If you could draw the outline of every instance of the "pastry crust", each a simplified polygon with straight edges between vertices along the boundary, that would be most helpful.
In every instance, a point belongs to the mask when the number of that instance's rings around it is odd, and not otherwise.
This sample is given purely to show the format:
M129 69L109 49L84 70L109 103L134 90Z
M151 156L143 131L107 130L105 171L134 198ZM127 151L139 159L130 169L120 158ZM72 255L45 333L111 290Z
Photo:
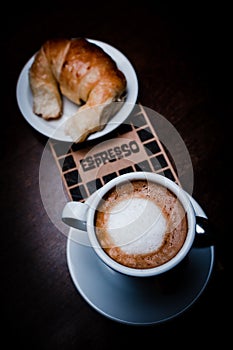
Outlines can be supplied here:
M61 39L49 40L45 42L35 56L35 58L29 70L29 81L33 97L33 112L37 115L47 120L59 118L62 116L62 94L77 105L81 106L75 114L68 119L65 127L66 133L70 135L74 142L82 142L93 132L103 129L106 124L114 113L121 108L122 104L114 101L124 101L127 85L126 79L123 73L118 68L115 62L103 49L83 38L77 38L73 39Z

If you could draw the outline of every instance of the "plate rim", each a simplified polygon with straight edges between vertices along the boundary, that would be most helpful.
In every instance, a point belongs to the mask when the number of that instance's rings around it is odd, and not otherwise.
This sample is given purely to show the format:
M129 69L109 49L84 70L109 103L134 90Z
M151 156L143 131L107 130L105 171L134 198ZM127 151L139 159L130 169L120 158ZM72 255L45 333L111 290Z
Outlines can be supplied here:
M74 142L69 135L65 135L64 131L60 130L61 126L67 121L62 117L56 120L46 121L32 112L32 103L26 99L28 92L32 99L27 73L28 75L28 70L32 63L36 53L34 53L28 60L23 67L18 77L16 88L16 99L21 113L25 120L37 131L45 136L53 139L59 141L69 142L73 143ZM125 75L128 75L128 85L130 81L130 87L131 95L126 97L125 103L122 107L107 124L105 128L95 133L89 135L86 141L94 140L106 135L114 130L127 119L134 107L138 97L138 80L136 72L132 64L126 56L117 48L103 41L89 38L85 39L103 48L116 62L119 69L123 71ZM120 65L119 57L123 60L122 63L127 68L122 68ZM66 97L62 96L63 99L69 103L73 104L73 102L69 101ZM59 125L56 127L52 127L52 122ZM123 110L123 116L121 117L122 110L125 106L126 111ZM118 56L118 61L112 53L112 52ZM118 122L117 118L121 119Z

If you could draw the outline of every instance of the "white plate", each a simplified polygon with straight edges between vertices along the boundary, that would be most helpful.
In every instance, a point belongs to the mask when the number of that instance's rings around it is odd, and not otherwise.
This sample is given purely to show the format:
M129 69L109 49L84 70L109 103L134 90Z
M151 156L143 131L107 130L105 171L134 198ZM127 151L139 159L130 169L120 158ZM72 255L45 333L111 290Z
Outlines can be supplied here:
M150 325L164 322L176 317L188 309L198 298L202 293L207 285L213 268L214 258L214 247L200 248L192 248L185 262L176 269L162 276L147 278L141 278L129 277L114 271L106 266L97 256L91 247L82 245L78 241L77 236L78 230L70 228L67 244L67 260L70 273L75 286L85 301L101 314L113 320L121 323L137 325ZM197 215L206 217L205 213L197 202L191 196L190 198ZM91 200L90 196L87 201Z
M64 129L66 120L78 110L78 106L67 99L68 98L63 97L63 114L61 118L56 120L47 121L34 114L32 109L33 103L31 90L29 85L28 72L35 56L34 54L21 71L17 84L16 91L17 102L21 112L28 123L39 132L53 139L61 141L72 142L71 136L65 134ZM124 73L127 80L127 95L126 100L122 107L111 119L102 131L91 134L86 140L92 140L100 137L114 130L118 126L126 120L136 103L138 94L138 80L134 69L132 65L129 61L120 51L106 43L97 40L87 39L91 42L99 46L113 58L120 70Z

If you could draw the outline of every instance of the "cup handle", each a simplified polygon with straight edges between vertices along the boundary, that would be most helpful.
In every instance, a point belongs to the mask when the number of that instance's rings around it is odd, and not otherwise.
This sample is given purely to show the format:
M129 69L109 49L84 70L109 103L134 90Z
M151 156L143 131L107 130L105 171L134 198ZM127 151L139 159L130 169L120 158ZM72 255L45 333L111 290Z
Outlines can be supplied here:
M196 233L194 242L194 246L197 247L206 247L211 246L215 244L215 235L214 230L208 219L204 217L198 216L196 216Z
M85 203L78 202L74 201L69 201L71 202L67 202L63 210L62 215L62 221L69 226L77 229L82 231L86 231L87 223L86 225L87 216L87 212L89 208L89 206Z

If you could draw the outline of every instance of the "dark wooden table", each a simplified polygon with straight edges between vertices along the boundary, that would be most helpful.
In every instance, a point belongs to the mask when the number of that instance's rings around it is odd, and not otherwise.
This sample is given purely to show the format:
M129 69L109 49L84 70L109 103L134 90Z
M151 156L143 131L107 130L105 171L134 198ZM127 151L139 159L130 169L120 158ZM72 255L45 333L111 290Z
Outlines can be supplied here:
M144 341L149 344L179 345L183 335L194 345L220 343L227 338L225 317L230 300L227 296L225 271L226 249L229 230L228 222L229 206L226 201L232 187L229 183L230 165L230 130L228 117L232 114L232 105L229 50L230 46L230 33L229 10L224 7L218 8L213 5L205 8L196 4L182 6L161 4L154 7L146 3L143 7L122 2L107 6L101 5L72 5L57 1L51 8L42 4L37 8L22 7L20 16L10 10L2 15L8 21L2 36L3 44L2 87L3 95L1 115L1 228L1 293L3 334L6 338L5 349L15 344L31 349L108 349L113 345L118 348L127 343ZM46 39L60 36L74 37L81 36L106 42L122 51L132 63L137 73L139 84L138 102L160 113L175 127L187 146L192 162L194 174L193 196L204 209L212 223L216 232L215 263L212 275L207 287L194 305L179 316L165 323L149 326L135 326L122 324L106 318L90 307L77 291L71 280L67 265L66 254L67 238L54 226L43 207L39 186L39 166L47 138L36 131L25 121L17 105L16 96L17 79L24 65Z

